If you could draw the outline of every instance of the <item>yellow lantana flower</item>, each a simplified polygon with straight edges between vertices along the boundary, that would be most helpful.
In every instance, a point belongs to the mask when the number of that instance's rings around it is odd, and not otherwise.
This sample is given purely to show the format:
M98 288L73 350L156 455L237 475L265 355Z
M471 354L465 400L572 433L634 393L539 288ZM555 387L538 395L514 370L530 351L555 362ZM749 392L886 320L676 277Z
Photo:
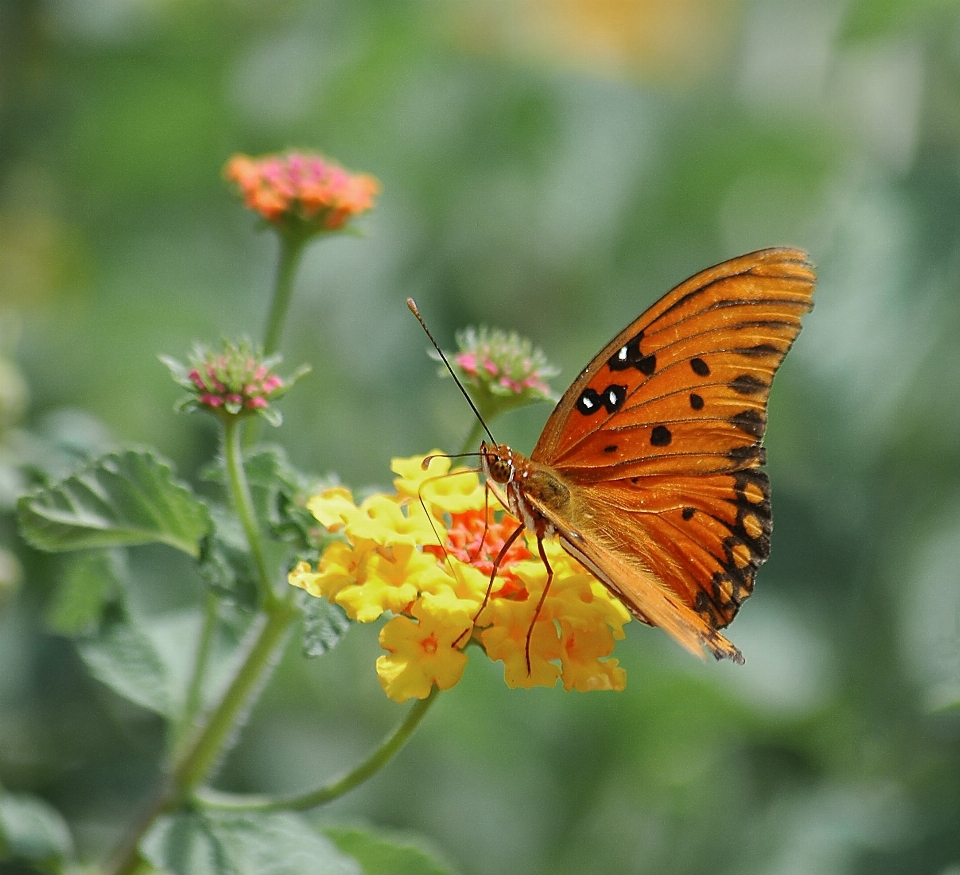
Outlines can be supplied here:
M518 539L503 557L490 584L496 557L519 523L488 496L476 472L462 469L450 472L450 459L437 455L425 471L422 456L393 460L395 494L376 494L357 505L349 491L338 486L312 498L307 506L323 526L346 537L328 546L316 568L301 562L289 575L289 583L340 605L353 620L370 623L386 613L393 615L380 632L380 644L388 653L377 660L377 675L388 696L397 701L427 697L433 688L448 689L459 681L467 662L466 644L475 643L492 659L504 662L506 684L511 687L552 686L559 679L567 690L624 689L625 673L611 654L630 616L622 604L554 541L543 544L555 576L538 613L537 608L548 576L533 541Z

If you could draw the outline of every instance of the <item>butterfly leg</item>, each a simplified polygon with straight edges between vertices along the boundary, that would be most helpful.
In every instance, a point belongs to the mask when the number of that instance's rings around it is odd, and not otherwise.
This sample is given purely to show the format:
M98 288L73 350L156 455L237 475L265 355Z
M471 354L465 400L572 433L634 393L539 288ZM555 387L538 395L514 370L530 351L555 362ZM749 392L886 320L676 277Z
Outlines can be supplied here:
M542 591L527 631L525 643L525 654L528 676L532 674L530 651L533 630L536 622L540 614L551 585L553 577L553 571L545 552L543 545L543 539L538 534L537 543L539 556L544 565L547 573L547 577Z
M472 620L470 628L466 629L453 643L452 647L459 647L464 638L470 634L477 621L489 602L497 573L507 553L525 529L520 524L505 541L494 562L486 592L479 608Z
M477 545L476 551L473 555L469 557L469 561L472 563L481 555L489 528L490 515L489 508L489 501L490 489L489 484L485 484L484 497L484 525L479 543Z

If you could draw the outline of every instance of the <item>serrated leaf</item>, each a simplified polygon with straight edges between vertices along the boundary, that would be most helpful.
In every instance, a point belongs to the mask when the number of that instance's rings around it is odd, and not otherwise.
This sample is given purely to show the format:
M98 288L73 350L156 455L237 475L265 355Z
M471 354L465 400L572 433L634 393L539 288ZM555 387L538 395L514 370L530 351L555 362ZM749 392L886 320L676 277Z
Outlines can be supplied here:
M299 601L303 614L304 633L303 638L303 651L309 658L323 655L337 645L349 631L351 624L349 619L340 607L328 601L302 593Z
M41 799L24 794L0 794L0 858L26 860L37 862L62 860L72 852L72 841L66 822L57 810Z
M110 620L104 623L97 635L78 643L79 653L93 675L120 695L147 709L168 717L172 710L169 682L164 664L155 645L143 631L127 620L122 618Z
M78 555L68 564L52 601L45 614L46 623L49 629L58 634L72 636L92 633L99 625L106 607L119 601L127 574L122 551L97 551Z
M326 532L306 508L306 502L313 495L334 483L332 479L322 479L305 475L291 466L282 447L271 445L260 449L245 458L244 467L259 519L265 520L274 538L294 546L298 552L315 553L328 539ZM220 460L214 465L208 466L203 473L207 479L225 486L224 463Z
M20 529L26 539L38 549L54 552L82 549L165 543L194 557L199 556L201 539L210 531L211 523L206 506L196 498L188 487L174 479L171 465L150 451L126 450L107 454L74 475L22 498L18 505Z
M267 520L275 537L294 544L300 549L309 549L317 546L314 534L319 528L316 520L306 508L307 499L328 485L317 478L304 475L291 466L282 448L270 446L261 450L249 457L246 464L249 481L262 517Z
M323 830L336 844L339 848L359 862L365 875L455 875L455 870L420 838L403 834L384 831L371 832L353 828L328 827Z
M223 815L187 813L161 818L140 843L141 854L154 866L181 875L332 875L361 875L362 870L355 861L341 852L332 841L316 832L302 816L290 813Z

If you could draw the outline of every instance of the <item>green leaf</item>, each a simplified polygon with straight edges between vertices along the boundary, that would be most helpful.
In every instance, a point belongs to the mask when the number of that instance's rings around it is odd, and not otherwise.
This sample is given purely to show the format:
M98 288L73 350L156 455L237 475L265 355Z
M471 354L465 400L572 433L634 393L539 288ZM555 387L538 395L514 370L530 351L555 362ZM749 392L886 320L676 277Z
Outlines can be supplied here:
M81 656L93 675L120 695L151 711L168 716L172 711L169 681L163 661L154 643L142 630L125 618L114 618L106 621L96 636L80 642L78 646Z
M90 634L96 630L107 607L120 601L123 590L122 582L127 576L123 553L119 551L96 551L79 554L70 561L45 616L47 626L54 633L70 636Z
M361 829L331 827L323 830L342 851L359 861L365 875L454 875L455 871L438 853L417 837L386 831L373 833Z
M323 655L337 645L350 629L351 623L341 608L325 599L315 597L301 592L299 601L303 614L304 633L303 640L303 651L309 658Z
M126 450L107 454L74 475L22 498L18 505L20 529L26 539L38 549L55 552L88 548L165 543L194 557L199 557L201 540L212 526L206 506L196 498L188 487L174 479L170 464L150 451Z
M244 467L251 490L258 517L266 522L273 537L285 543L293 545L295 550L315 557L319 550L331 537L306 508L307 499L337 482L330 478L321 479L303 474L291 466L282 447L272 445L259 449L245 458ZM226 488L223 459L203 470L205 478Z
M72 852L72 841L66 822L56 810L41 799L23 794L0 794L0 859L16 859L51 863L67 857Z
M212 533L203 541L200 559L199 570L206 583L216 593L229 599L235 604L247 609L254 609L258 603L259 593L256 576L257 571L251 557L239 520L226 509L218 506L210 506L210 512L214 525Z
M245 464L252 492L262 518L266 519L275 537L294 544L300 549L313 550L318 546L316 534L320 527L316 520L306 508L307 500L330 484L303 474L291 466L282 448L269 446L248 457Z
M361 875L362 870L356 862L338 850L333 842L316 832L302 816L290 813L227 815L184 813L160 819L140 843L141 854L156 868L168 870L176 875L325 875Z

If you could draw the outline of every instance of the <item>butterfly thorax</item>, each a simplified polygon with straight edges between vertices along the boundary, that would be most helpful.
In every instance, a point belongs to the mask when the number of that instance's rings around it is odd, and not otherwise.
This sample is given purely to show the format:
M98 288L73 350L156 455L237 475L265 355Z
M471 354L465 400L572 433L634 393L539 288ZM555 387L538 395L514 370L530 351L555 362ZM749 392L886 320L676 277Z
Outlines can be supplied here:
M503 444L487 444L483 441L480 448L481 465L485 476L505 493L506 504L513 515L523 522L527 530L542 538L554 534L554 527L538 509L537 505L561 515L567 510L571 500L570 489L556 473L549 467L533 461Z

